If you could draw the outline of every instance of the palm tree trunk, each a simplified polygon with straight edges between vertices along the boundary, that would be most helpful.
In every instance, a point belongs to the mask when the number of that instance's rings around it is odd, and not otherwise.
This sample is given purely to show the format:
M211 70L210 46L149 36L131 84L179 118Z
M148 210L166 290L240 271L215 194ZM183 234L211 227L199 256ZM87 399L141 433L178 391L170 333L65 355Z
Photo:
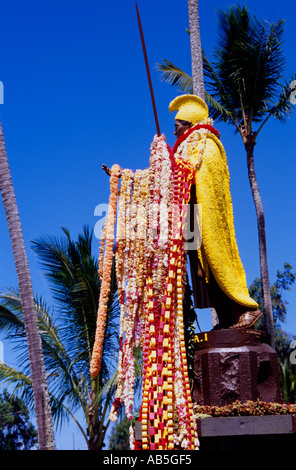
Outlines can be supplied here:
M193 95L194 94L198 96L204 100L204 89L203 66L202 51L201 44L199 22L198 4L198 0L188 0L189 27L190 33L191 58L192 66Z
M273 317L268 268L267 257L266 232L265 229L265 220L262 202L258 186L254 165L254 150L255 142L252 136L247 136L245 143L245 147L247 155L247 163L249 179L256 211L257 219L259 242L260 265L261 273L261 278L263 295L264 311L267 332L271 337L271 344L274 348L274 332Z
M20 293L28 347L32 384L33 389L38 432L39 450L54 450L54 445L53 428L48 389L45 368L42 351L41 337L39 329L31 279L21 224L16 201L6 150L3 132L1 122L0 125L0 188L6 215L15 263Z

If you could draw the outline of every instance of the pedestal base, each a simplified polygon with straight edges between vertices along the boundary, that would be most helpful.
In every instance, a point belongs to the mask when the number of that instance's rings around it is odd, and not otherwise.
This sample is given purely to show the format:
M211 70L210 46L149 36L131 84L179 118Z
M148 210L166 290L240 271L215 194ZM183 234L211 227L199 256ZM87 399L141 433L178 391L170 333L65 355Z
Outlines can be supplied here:
M273 451L294 450L296 445L296 416L292 415L269 415L265 416L252 416L209 418L198 419L197 422L198 433L200 441L200 450L240 450Z
M244 330L218 330L196 335L196 349L194 361L194 369L195 373L193 395L193 401L202 405L208 405L223 406L238 400L242 402L249 400L255 401L259 399L266 402L281 402L279 368L276 351L269 344L269 336L252 329Z

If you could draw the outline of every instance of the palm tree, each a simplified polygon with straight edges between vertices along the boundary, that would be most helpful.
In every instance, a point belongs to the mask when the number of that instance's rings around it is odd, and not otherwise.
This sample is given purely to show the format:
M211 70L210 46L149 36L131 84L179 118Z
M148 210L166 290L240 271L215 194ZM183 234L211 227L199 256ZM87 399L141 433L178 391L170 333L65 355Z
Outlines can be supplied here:
M296 280L296 274L293 270L292 266L288 263L284 263L284 269L276 272L276 280L271 287L271 294L275 331L275 346L278 356L280 374L282 395L284 400L289 403L295 403L296 399L296 366L291 355L293 352L293 344L296 344L294 335L284 332L282 325L285 323L288 303L284 295L286 291L290 291ZM250 286L249 291L251 296L259 303L259 309L263 302L262 287L261 278L256 278ZM255 324L258 330L263 330L264 319Z
M255 206L257 220L259 244L260 265L267 332L269 333L274 345L274 332L268 268L265 223L265 217L254 166L254 149L259 133L272 115L281 122L285 122L293 107L290 98L293 91L288 84L295 78L293 76L289 82L281 81L284 68L284 59L282 49L283 19L274 24L258 19L249 13L247 7L233 6L227 11L218 10L218 41L214 53L214 61L212 65L203 53L203 65L205 78L205 98L209 105L211 117L218 121L222 121L233 125L235 130L242 138L246 153L249 180ZM165 59L158 67L162 74L162 79L172 85L177 85L182 92L193 93L191 77Z
M33 295L33 291L30 273L21 224L12 181L1 122L0 125L0 187L9 230L16 269L24 318L24 327L27 339L34 397L38 432L38 440L40 450L47 450L54 449L54 439L48 389L45 372L44 362L42 354L41 339Z
M36 300L39 324L42 334L42 343L51 399L53 417L57 425L62 423L69 415L74 419L85 439L88 449L101 449L104 444L104 439L109 423L107 416L115 391L117 356L119 347L118 326L119 309L116 294L116 287L114 269L106 324L101 372L97 378L91 378L89 370L96 325L96 318L100 287L98 272L98 262L91 254L92 234L86 227L76 242L72 240L68 231L63 228L64 238L44 237L33 243L33 248L41 262L52 289L54 304L54 311L50 310L42 300ZM11 291L1 294L0 317L0 327L22 349L23 314L18 292ZM0 379L15 383L18 389L30 404L31 395L31 384L27 374L27 353L20 348L21 372L4 366L0 370ZM80 422L75 416L76 410L82 410L85 423Z
M204 95L205 93L204 89L203 68L202 52L200 36L199 21L198 4L198 0L188 0L188 15L189 19L190 41L191 54L192 74L192 90L194 94L204 99Z

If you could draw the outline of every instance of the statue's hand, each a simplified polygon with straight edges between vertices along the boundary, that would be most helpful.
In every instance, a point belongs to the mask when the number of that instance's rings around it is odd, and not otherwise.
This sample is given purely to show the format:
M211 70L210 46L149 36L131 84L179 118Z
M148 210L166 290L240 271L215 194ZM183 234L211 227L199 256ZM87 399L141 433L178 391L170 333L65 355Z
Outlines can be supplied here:
M103 164L102 167L102 168L106 173L109 176L111 176L111 169L108 168L107 165ZM119 179L120 177L121 179L122 173L122 168L120 167Z
M107 167L108 166L104 164L103 163L102 168L106 173L108 176L111 176L111 170Z

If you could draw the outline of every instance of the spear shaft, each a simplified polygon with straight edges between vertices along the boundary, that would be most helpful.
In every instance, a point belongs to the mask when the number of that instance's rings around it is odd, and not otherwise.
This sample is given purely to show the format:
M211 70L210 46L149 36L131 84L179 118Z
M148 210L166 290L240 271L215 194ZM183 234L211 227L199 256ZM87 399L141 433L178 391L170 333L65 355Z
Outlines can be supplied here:
M157 112L155 100L152 83L151 77L148 60L146 48L144 38L143 30L140 16L138 6L136 0L136 5L138 24L141 40L144 58L145 62L146 70L149 86L152 103L154 115L156 126L158 136L162 135L161 134L160 129Z

